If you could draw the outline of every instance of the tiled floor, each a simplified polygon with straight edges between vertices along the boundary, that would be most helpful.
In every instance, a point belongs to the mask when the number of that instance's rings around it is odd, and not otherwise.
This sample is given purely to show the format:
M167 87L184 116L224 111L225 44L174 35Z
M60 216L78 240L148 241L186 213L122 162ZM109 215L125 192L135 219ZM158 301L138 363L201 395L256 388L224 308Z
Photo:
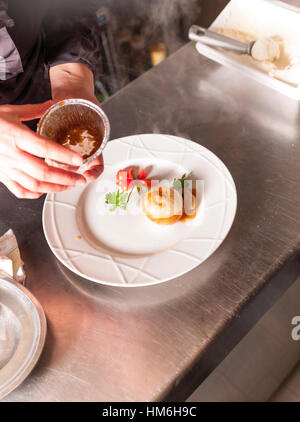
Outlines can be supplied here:
M300 341L292 340L291 333L293 326L291 322L293 317L300 314L300 277L264 316L259 322L244 338L215 370L199 387L187 401L269 401L300 401Z

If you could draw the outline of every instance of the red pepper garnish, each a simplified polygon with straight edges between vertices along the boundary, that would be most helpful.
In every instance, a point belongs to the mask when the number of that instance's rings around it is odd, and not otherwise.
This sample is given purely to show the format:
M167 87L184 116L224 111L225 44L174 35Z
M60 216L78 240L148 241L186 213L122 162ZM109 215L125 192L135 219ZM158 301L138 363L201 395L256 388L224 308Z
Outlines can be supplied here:
M143 170L142 168L138 174L137 178L140 180L146 179L147 175L147 172L144 167Z
M116 177L116 184L123 190L128 190L134 187L136 180L142 185L146 187L151 187L151 181L150 179L146 179L147 175L147 172L144 168L140 170L140 171L135 179L133 172L133 168L128 169L130 170L123 170L123 169L118 171Z

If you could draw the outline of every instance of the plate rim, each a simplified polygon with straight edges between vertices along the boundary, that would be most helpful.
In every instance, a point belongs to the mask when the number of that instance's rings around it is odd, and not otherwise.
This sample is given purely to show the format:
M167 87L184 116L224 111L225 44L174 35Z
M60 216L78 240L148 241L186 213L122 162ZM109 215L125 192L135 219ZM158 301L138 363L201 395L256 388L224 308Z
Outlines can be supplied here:
M130 288L141 287L148 287L171 281L183 276L189 272L194 270L212 256L219 248L223 243L229 234L236 217L238 201L236 185L234 180L229 170L222 160L213 152L209 149L198 143L190 139L184 138L180 136L170 134L158 133L143 133L141 134L129 135L113 139L108 143L138 136L164 136L187 141L196 144L212 155L220 161L226 170L227 174L230 178L234 192L235 201L232 221L221 243L215 248L213 252L201 261L201 263L187 271L185 269L182 273L178 273L175 277L172 276L158 280L152 281L146 284L144 283L135 283L131 284L129 283L123 284L100 280L89 276L84 275L79 271L61 259L54 248L52 248L51 243L47 235L45 219L46 206L52 193L47 194L44 201L42 213L42 224L45 237L51 251L59 262L60 262L72 272L82 278L96 283L100 285L104 285L112 287ZM80 187L82 191L79 198L86 187L86 186Z
M20 284L13 280L8 280L0 276L0 283L4 283L11 289L16 289L22 292L22 296L31 302L37 314L39 324L38 341L37 339L35 350L27 365L15 376L11 380L2 390L1 385L0 386L0 401L22 384L25 379L27 378L34 368L38 361L44 348L47 332L47 320L43 308L40 303L34 295L24 286Z

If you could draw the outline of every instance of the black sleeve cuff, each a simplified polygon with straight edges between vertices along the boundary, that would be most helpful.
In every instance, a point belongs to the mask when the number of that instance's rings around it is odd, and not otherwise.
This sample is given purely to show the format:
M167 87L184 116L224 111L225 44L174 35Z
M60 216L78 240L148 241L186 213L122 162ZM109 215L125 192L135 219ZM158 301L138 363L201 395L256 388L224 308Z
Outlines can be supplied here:
M101 61L100 52L100 31L96 14L90 12L80 18L78 15L71 15L67 18L59 16L57 20L49 19L44 26L45 54L46 63L51 67L60 64L77 62L86 64L95 72L98 65Z

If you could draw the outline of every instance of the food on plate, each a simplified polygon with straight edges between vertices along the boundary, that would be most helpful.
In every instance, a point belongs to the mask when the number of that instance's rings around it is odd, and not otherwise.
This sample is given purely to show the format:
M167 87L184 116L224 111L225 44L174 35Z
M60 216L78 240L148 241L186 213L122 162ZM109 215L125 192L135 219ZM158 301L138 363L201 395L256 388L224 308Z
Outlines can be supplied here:
M173 184L173 188L181 192L183 199L184 206L183 209L183 214L179 222L184 222L187 220L192 219L196 217L199 206L199 202L197 200L197 191L195 186L195 182L191 180L187 180L187 176L185 172L179 179L174 179Z
M146 169L143 168L135 174L135 172L133 168L119 170L116 175L116 184L119 188L115 191L106 193L105 198L105 204L109 206L109 211L112 212L118 209L126 210L132 194L135 189L141 199L141 205L143 214L150 220L155 223L161 225L170 225L179 221L183 222L196 216L199 206L199 202L197 202L196 190L193 186L194 182L186 179L188 175L184 174L179 178L174 179L171 187L161 186L158 181L147 178L148 174Z
M125 192L118 189L117 192L110 192L106 194L105 198L105 202L106 204L111 206L109 210L110 212L115 211L118 207L124 210L126 210L132 191L128 194Z
M129 168L129 170L126 170L122 169L117 172L116 179L116 184L123 190L127 190L131 189L136 186L140 187L143 186L147 187L151 187L151 180L147 178L147 174L148 176L146 169L142 168L139 172L137 176L134 176L134 170L133 168Z
M139 195L142 188L147 188L151 186L152 180L147 178L147 172L144 168L140 170L137 176L134 176L134 171L132 167L128 170L121 169L117 172L116 179L116 183L119 188L116 192L110 192L106 194L105 199L105 203L110 206L109 211L114 211L119 208L126 210L131 196L135 187Z
M199 205L197 202L196 197L196 193L194 190L190 189L185 189L183 194L184 210L182 217L181 216L180 222L184 222L188 220L192 219L196 217Z
M158 186L153 188L152 188L147 192L144 195L142 203L142 208L145 216L149 218L152 221L158 224L167 225L173 224L179 220L182 216L184 212L183 207L183 198L181 194L176 189Z

